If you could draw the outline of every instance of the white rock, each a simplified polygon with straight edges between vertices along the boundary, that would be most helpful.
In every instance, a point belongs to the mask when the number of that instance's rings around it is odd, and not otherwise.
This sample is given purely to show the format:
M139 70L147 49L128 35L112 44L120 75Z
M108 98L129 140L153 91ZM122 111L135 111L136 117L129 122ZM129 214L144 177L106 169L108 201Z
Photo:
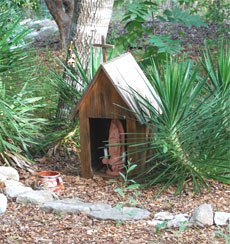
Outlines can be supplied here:
M2 166L0 166L0 174L6 177L8 180L12 180L19 181L19 175L17 171L17 170L12 167Z
M55 22L56 21L48 20L50 19L46 19L42 20L34 21L27 22L29 28L40 29L44 27L53 26L57 26Z
M36 39L39 35L39 31L34 31L32 32L27 35L26 34L25 40L27 41L31 41Z
M4 190L7 196L12 197L10 198L15 198L19 195L29 191L33 191L34 190L30 187L18 186L9 186L5 188L4 189Z
M131 207L126 207L119 209L119 210L115 208L107 209L102 210L102 209L94 210L85 213L90 217L95 218L102 220L110 219L113 220L119 220L123 221L130 220L136 220L148 218L150 216L150 212L144 209L142 209Z
M59 38L59 30L57 26L48 26L46 27L42 27L38 32L37 30L32 32L28 34L25 38L26 41L41 41L54 40Z
M0 215L4 215L5 212L7 207L7 199L5 195L4 194L0 194Z
M5 182L3 181L7 180L7 177L4 175L0 174L0 181Z
M30 19L29 19L21 22L20 24L29 27L27 28L31 28L32 32L27 35L24 39L25 39L25 41L30 43L36 41L45 41L49 40L50 41L55 40L60 38L60 35L58 27L55 21L54 20L44 19L46 20L33 21Z
M157 226L162 224L166 221L157 220L153 220L151 221L147 221L147 224L155 226Z
M229 223L230 219L230 213L222 212L215 212L214 217L214 222L215 224L220 226L227 225Z
M173 219L169 221L168 220L167 227L171 228L172 227L176 228L179 227L186 222L186 226L188 222L188 215L186 214L177 214L179 215L175 215Z
M32 19L28 18L30 19L26 19L20 22L20 25L27 25L32 22Z
M35 38L39 41L48 39L53 38L54 38L54 39L59 37L59 30L57 26L53 27L54 26L47 26L49 27L44 27L40 29L38 36Z
M89 211L91 210L90 206L89 206L83 202L78 198L75 198L71 199L66 199L58 200L50 202L44 203L40 208L41 210L48 211L52 211L58 213L78 213L81 211Z
M211 205L207 204L203 204L195 209L192 216L190 220L190 224L201 226L209 225L213 225L213 213Z
M20 181L10 180L4 180L6 181L2 181L5 183L6 187L13 187L20 186L24 186L23 183L19 182Z
M82 212L93 218L102 219L123 220L123 221L128 220L134 220L147 218L150 216L150 212L144 209L134 208L130 207L126 207L119 209L113 208L109 205L107 204L95 203L86 203L77 198L73 199L66 199L49 202L43 204L40 208L42 210L49 211L53 211L58 213L62 212L63 213L77 213Z
M166 211L164 212L159 212L154 215L154 219L159 220L164 220L162 221L168 220L172 220L174 217L172 213Z
M47 202L50 202L54 200L54 196L53 192L49 191L27 191L29 192L25 192L17 196L16 201L16 202L26 204L41 205Z

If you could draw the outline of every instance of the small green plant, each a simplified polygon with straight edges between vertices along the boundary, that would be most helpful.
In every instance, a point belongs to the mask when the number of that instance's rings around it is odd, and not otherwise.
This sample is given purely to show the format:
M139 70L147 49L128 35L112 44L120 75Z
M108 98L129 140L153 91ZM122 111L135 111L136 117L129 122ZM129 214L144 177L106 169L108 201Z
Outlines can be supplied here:
M176 232L177 240L178 238L177 242L178 244L181 242L179 241L181 233L184 231L187 226L188 221L186 219L186 222L185 220L179 228L179 231Z
M165 229L167 225L167 221L163 221L162 223L158 223L156 226L155 233L156 231L157 236L157 240L153 240L150 242L157 242L158 244L160 237L161 239L162 233L161 235L161 230Z
M131 171L132 172L137 166L136 164L132 164L131 161L128 160L127 165L124 166L125 170L125 173L121 173L120 171L120 174L124 181L121 186L120 188L116 188L115 191L116 192L122 197L123 201L124 202L119 204L115 207L120 210L123 206L128 205L133 206L137 205L137 203L136 201L140 193L141 192L137 191L134 194L134 196L128 197L127 196L127 191L130 190L136 189L140 187L141 186L134 181L136 180L130 179L128 178Z
M158 36L153 35L149 35L149 38L148 42L154 46L158 48L158 53L166 53L171 54L180 53L181 49L182 50L184 49L180 46L180 42L181 44L182 40L172 40L171 36L170 35ZM151 46L150 47L151 49Z
M163 221L165 222L159 223L157 224L156 229L156 233L158 234L161 232L159 231L163 229L166 228L167 224L167 221Z
M116 222L116 226L120 226L125 224L125 222L121 220L117 220Z
M63 216L60 212L58 215L57 213L57 218L61 219L62 217L63 219Z
M133 179L129 179L128 177L130 172L131 172L135 169L137 165L133 164L130 163L132 162L128 160L128 161L127 165L124 166L125 170L125 174L120 172L121 177L123 178L123 182L121 186L121 187L115 189L115 192L119 193L119 194L122 198L122 202L116 205L115 208L120 211L125 206L133 206L137 205L137 202L136 201L140 193L140 191L136 191L134 194L134 196L128 197L127 196L127 191L130 190L137 189L140 185L136 183ZM124 221L118 220L116 225L118 226L124 224ZM131 216L135 215L135 211L130 211L129 215Z
M20 244L20 242L14 239L16 238L11 236L7 238L8 242L8 243L13 244Z
M225 244L230 244L230 223L228 226L228 231L229 233L228 234L220 231L215 231L215 237L219 235L219 236L223 236L225 239Z

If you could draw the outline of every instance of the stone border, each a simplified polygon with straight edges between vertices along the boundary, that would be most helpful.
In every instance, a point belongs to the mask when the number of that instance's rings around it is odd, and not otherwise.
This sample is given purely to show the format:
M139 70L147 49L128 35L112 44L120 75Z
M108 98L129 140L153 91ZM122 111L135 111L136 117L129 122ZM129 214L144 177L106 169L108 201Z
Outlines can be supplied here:
M107 204L99 203L86 203L78 198L57 200L57 195L50 191L38 190L34 190L30 187L25 186L19 182L19 176L17 172L14 168L8 167L0 166L0 180L4 185L4 191L6 195L0 193L0 215L4 214L7 208L7 197L15 198L17 203L39 205L41 210L48 211L52 211L58 213L77 213L81 212L86 214L90 217L104 220L107 219L119 221L136 220L149 218L151 213L145 209L129 207L114 208ZM184 224L188 226L210 226L214 224L218 226L222 226L227 225L230 221L230 213L222 212L216 212L214 213L210 204L202 204L194 210L194 211L190 219L187 214L178 214L174 215L169 212L159 212L155 214L153 220L148 220L147 224L155 226L163 225L163 228L177 228Z

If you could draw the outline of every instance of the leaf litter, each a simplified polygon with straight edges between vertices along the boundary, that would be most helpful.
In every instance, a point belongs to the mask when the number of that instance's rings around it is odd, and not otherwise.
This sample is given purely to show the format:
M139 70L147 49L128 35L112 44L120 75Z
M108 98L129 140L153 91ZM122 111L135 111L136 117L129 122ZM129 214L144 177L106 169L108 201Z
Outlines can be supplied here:
M160 229L158 233L155 227L147 224L147 220L152 220L156 213L162 211L168 211L174 214L185 213L191 216L194 209L204 203L211 204L214 211L221 211L230 212L228 200L230 196L230 186L212 181L208 181L209 190L204 190L202 195L194 195L192 191L192 186L188 182L181 196L174 196L175 188L171 187L165 191L155 200L155 195L159 189L159 185L155 185L154 187L142 190L137 200L137 207L145 208L151 212L151 216L149 219L137 221L128 221L120 223L109 220L105 221L90 218L84 214L59 214L41 211L38 206L18 204L13 199L9 199L8 207L4 216L1 216L0 223L0 239L2 244L9 243L63 243L67 244L72 243L135 243L139 244L146 243L177 243L177 235L178 229ZM55 156L48 156L38 161L35 171L48 170L56 170L60 172L63 180L65 189L59 198L72 198L77 197L86 202L106 203L115 206L122 201L118 193L114 191L119 185L119 179L104 179L99 176L95 176L91 179L85 179L80 176L80 162L78 158L78 153L72 153L70 158L66 159L60 147L57 151ZM201 228L195 227L187 227L179 237L181 243L224 243L224 237L214 235L217 229L223 232L227 231L227 227L217 227L213 225L208 227ZM18 169L20 174L20 181L27 186L32 186L36 180L36 176L22 169ZM135 192L131 190L127 193L127 197L131 196ZM4 185L0 189L1 192Z

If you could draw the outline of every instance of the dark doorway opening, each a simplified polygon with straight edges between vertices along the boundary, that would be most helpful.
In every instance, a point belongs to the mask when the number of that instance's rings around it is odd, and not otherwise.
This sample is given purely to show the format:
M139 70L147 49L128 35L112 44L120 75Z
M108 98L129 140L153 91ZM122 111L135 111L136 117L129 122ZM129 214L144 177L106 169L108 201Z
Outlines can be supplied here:
M93 171L100 171L107 167L106 166L106 165L102 163L102 159L104 156L104 148L105 146L108 142L109 135L109 131L111 120L112 119L93 118L89 118L90 130L90 139L91 159L91 164ZM121 121L125 131L126 133L126 120L119 120Z

